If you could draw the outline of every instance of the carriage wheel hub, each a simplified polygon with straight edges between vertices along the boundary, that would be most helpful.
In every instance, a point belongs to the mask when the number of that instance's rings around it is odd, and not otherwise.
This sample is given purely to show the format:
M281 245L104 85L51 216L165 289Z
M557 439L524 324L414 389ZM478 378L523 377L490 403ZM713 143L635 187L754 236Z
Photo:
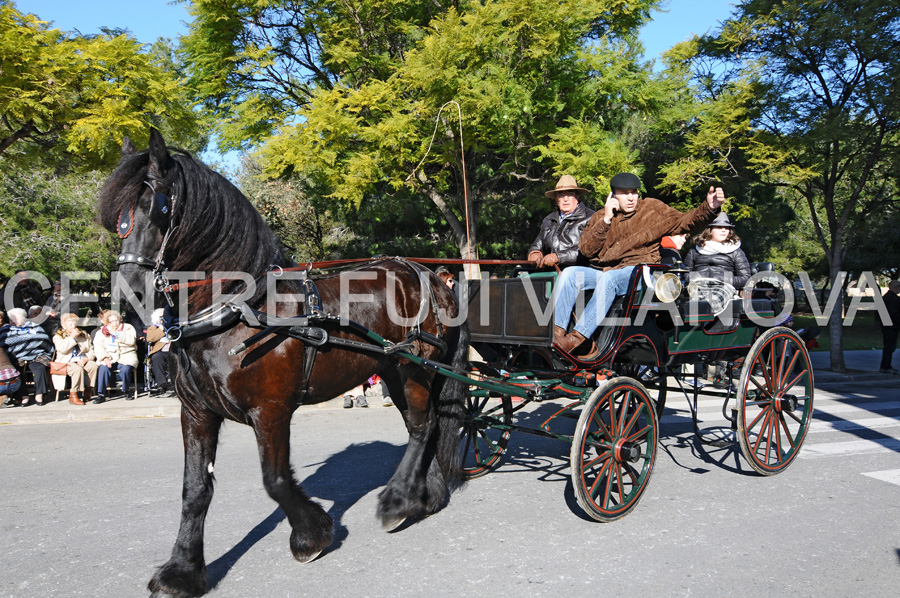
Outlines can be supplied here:
M627 441L623 439L619 439L614 446L614 457L617 462L628 462L632 463L636 462L640 459L641 453L640 449L637 443Z
M798 399L793 395L784 395L786 396L776 398L774 402L774 407L777 412L792 412L796 410L798 406Z

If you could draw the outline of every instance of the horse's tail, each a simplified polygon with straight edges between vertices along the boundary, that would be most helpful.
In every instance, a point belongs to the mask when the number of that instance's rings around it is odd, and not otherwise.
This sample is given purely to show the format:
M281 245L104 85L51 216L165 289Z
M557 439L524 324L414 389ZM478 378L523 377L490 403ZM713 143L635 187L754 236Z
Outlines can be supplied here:
M436 405L438 420L436 451L436 458L446 481L447 489L451 491L462 484L461 467L461 456L459 448L460 434L467 395L469 391L468 383L448 376L438 375L435 381L435 391L432 396L437 398ZM451 367L458 372L466 371L468 364L469 340L469 329L464 321L457 326L449 329L445 338L448 342L448 356L451 356ZM449 342L455 334L455 343Z

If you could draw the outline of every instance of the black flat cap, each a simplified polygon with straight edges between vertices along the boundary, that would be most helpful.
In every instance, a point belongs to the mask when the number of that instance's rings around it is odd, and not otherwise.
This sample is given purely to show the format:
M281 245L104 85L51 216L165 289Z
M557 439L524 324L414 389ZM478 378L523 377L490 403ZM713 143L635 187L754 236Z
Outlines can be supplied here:
M613 189L636 189L640 190L641 186L641 181L637 176L631 173L622 172L616 175L610 180L610 187Z

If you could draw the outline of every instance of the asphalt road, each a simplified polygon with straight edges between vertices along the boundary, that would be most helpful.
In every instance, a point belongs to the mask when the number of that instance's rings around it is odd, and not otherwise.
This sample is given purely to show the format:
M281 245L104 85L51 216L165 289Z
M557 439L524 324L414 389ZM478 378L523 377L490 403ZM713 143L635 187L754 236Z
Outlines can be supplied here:
M255 444L250 428L226 423L216 465L217 487L207 522L206 551L213 597L339 596L352 597L496 595L543 596L896 596L900 581L900 388L896 384L836 385L817 391L815 420L797 462L778 477L758 477L732 449L707 448L693 441L684 399L670 394L661 434L662 447L645 497L630 516L604 525L586 518L576 504L569 475L567 444L516 434L501 468L458 492L440 514L385 534L374 517L376 498L402 454L406 434L395 409L309 410L295 414L292 442L294 468L308 493L320 500L336 521L335 543L312 564L297 565L288 549L289 525L263 489ZM155 568L167 559L178 527L183 452L177 417L0 427L0 526L2 537L0 596L146 596L145 587ZM700 406L707 426L721 425L718 403L709 398ZM553 404L540 404L522 419L539 419Z

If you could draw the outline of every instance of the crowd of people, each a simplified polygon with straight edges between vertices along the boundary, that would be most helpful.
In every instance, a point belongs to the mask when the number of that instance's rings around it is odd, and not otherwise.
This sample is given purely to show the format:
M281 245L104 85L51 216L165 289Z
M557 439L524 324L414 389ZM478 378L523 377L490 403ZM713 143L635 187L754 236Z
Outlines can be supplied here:
M103 309L98 316L99 325L89 330L84 324L89 320L74 313L59 313L59 292L56 286L45 301L36 285L26 278L21 278L14 289L13 308L0 314L0 405L7 406L41 405L57 400L60 393L67 393L69 403L78 406L103 403L116 394L122 394L127 401L135 398L142 360L146 360L150 374L143 380L153 395L172 394L172 387L167 370L169 341L162 326L162 309L154 312L152 325L146 328L126 322L120 312Z

